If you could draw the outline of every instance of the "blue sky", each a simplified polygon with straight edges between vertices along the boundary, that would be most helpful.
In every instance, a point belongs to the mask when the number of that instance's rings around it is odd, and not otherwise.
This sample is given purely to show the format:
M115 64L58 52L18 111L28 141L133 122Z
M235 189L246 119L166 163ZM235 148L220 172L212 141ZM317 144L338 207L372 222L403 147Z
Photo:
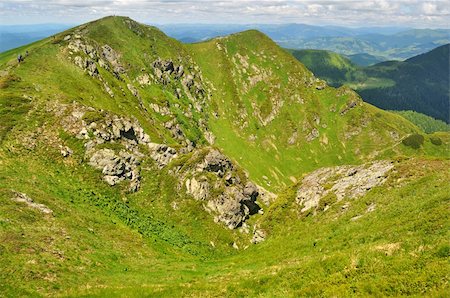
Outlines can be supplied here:
M448 0L400 0L396 1L376 0L359 1L351 0L235 0L224 1L202 0L103 0L79 0L75 1L65 0L48 1L34 0L0 0L0 24L68 23L75 24L82 23L109 15L125 15L142 22L157 24L180 23L301 23L316 25L366 26L402 26L422 28L449 28L450 6Z

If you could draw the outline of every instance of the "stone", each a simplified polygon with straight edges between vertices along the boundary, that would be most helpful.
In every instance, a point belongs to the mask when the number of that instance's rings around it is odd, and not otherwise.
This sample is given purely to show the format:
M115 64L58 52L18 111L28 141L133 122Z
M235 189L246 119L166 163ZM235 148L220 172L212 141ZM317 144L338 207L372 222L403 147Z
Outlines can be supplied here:
M309 143L310 142L315 139L319 137L319 132L317 128L313 128L309 134L307 135L306 139Z
M69 147L60 145L60 152L63 157L67 157L73 154L73 152Z
M194 177L190 179L187 179L185 184L186 188L186 192L191 195L197 200L204 200L208 198L209 194L209 185L205 178L201 180L203 181L199 181Z
M162 144L152 143L148 143L148 147L151 153L151 158L156 161L157 165L158 164L159 168L162 168L168 164L171 160L177 156L177 154L176 150L166 145Z
M234 168L233 167L231 161L217 150L212 150L206 155L205 160L204 159L205 163L204 169L207 171L215 173L220 177L224 177L223 176L226 170Z
M311 209L316 210L319 205L320 200L328 195L334 196L338 202L345 198L353 199L365 195L371 189L376 186L382 185L386 181L388 173L394 166L390 161L382 160L359 166L340 166L328 168L322 168L315 171L303 178L301 185L297 191L296 202L302 208L300 212L305 212Z
M14 192L15 196L11 198L13 201L21 203L25 203L28 207L35 209L47 215L51 215L53 214L53 210L52 210L46 206L46 205L34 202L29 196L24 193L16 192Z
M132 85L131 84L127 84L127 88L129 89L133 96L137 97L139 94L138 95L138 90Z
M266 232L260 229L255 229L253 235L253 236L250 242L254 244L257 244L262 242L265 241L266 237Z

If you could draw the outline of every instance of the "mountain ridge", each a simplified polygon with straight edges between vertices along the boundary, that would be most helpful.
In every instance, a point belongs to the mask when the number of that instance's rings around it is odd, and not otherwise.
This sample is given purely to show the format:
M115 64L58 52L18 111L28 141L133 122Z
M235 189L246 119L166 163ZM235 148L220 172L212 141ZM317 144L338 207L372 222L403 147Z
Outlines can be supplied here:
M314 76L306 67L262 33L250 31L191 45L182 44L153 27L140 24L126 17L108 17L66 31L36 43L0 54L0 114L8 121L0 125L0 251L1 257L0 290L8 295L94 295L103 296L184 295L277 296L282 291L288 295L387 294L444 293L448 287L441 278L448 267L445 259L448 249L442 227L445 222L446 206L449 133L425 134L404 118L367 104L349 88L333 88ZM26 50L28 54L20 63L15 58ZM409 268L399 282L398 272L402 272L405 265Z
M315 51L292 51L297 58L304 61L317 75L327 80L331 85L338 86L344 84L349 85L368 101L384 109L401 110L414 110L449 123L448 104L448 67L449 63L448 54L449 44L435 48L429 52L408 59L404 61L386 61L367 67L359 67L349 61L345 62L345 67L339 68L332 64L332 60L343 59L339 54L329 53L325 54L319 50Z

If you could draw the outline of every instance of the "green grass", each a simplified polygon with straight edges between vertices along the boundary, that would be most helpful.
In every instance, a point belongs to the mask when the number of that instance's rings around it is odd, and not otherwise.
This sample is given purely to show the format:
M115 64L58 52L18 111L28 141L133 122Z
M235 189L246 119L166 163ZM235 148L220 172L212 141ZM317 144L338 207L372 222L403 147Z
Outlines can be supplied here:
M155 28L127 22L127 18L111 17L85 25L86 38L97 45L108 44L119 52L127 71L121 82L105 70L99 70L116 95L113 99L103 89L102 83L80 70L68 58L63 37L76 31L72 29L48 39L0 54L0 115L4 121L0 127L0 290L1 296L85 296L89 297L202 296L258 297L427 295L444 297L448 290L448 192L448 155L449 133L443 132L426 135L404 117L372 107L346 88L317 90L313 76L305 67L259 32L250 31L194 45L184 45L165 36ZM64 106L73 102L95 108L82 117L88 123L102 119L107 113L137 119L153 142L165 143L178 148L182 145L164 128L164 123L174 117L190 140L197 141L196 153L182 154L163 170L159 170L142 147L141 190L130 194L125 182L111 187L102 180L101 172L88 165L83 142L63 128ZM264 206L264 213L248 219L249 226L258 225L268 233L267 241L257 245L250 244L251 235L228 229L217 223L204 209L205 202L194 200L188 196L174 172L192 168L206 153L200 120L216 135L216 146L237 163L236 174L244 181L246 171L251 179L279 195L270 206ZM303 175L323 166L361 163L380 158L400 160L386 185L373 189L364 197L351 201L351 206L343 214L342 203L329 196L321 202L321 207L332 206L326 211L307 216L300 215L295 199L296 188ZM135 80L143 71L151 72L150 64L158 57L180 59L193 69L197 66L211 95L200 112L194 111L191 118L184 115L192 101L188 98L176 99L172 92L180 84L138 86ZM12 199L16 190L53 210L53 215L46 215ZM420 134L424 140L418 149L403 145L402 140L412 134ZM159 116L149 107L149 103L166 104L174 116ZM126 84L135 84L146 110L127 90ZM274 119L264 124L263 120L280 101L284 102ZM16 54L27 50L31 53L20 66L15 62ZM74 152L70 157L61 157L59 145L69 146ZM305 139L313 127L319 131L319 137L309 143ZM344 115L340 113L353 100L359 104ZM238 53L250 64L243 73ZM250 84L250 78L264 75L262 82ZM376 203L376 211L366 214L367 205ZM291 144L287 143L295 131L298 138ZM119 150L122 144L102 145ZM359 215L363 216L355 221L349 219Z

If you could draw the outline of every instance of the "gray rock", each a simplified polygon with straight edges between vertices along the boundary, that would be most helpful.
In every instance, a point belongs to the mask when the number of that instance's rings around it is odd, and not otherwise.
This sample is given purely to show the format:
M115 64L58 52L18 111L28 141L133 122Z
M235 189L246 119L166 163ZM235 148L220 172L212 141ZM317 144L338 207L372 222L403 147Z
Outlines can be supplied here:
M376 161L365 165L357 166L342 166L327 168L322 168L315 171L303 178L302 183L297 192L296 202L302 207L301 212L305 212L311 209L316 209L319 205L320 200L328 195L335 196L337 203L345 198L353 199L365 195L371 189L376 186L382 185L386 181L388 173L394 166L390 161Z
M148 147L151 153L150 154L151 158L156 161L157 165L158 164L159 168L162 168L168 164L173 159L177 156L177 154L176 150L164 144L148 143Z
M266 237L266 232L260 229L255 229L253 234L253 238L251 239L251 243L256 244L260 243L264 241L265 241Z
M315 139L319 137L319 132L317 128L313 128L310 133L306 136L306 140L309 142L310 142Z
M29 196L24 193L16 192L15 191L15 196L11 199L16 202L23 203L24 203L29 207L37 210L47 215L51 215L53 214L53 210L52 210L46 206L46 205L34 202Z
M233 168L231 161L217 150L211 150L206 156L204 162L205 162L204 169L207 171L212 172L216 174L220 177L223 177L225 172Z

